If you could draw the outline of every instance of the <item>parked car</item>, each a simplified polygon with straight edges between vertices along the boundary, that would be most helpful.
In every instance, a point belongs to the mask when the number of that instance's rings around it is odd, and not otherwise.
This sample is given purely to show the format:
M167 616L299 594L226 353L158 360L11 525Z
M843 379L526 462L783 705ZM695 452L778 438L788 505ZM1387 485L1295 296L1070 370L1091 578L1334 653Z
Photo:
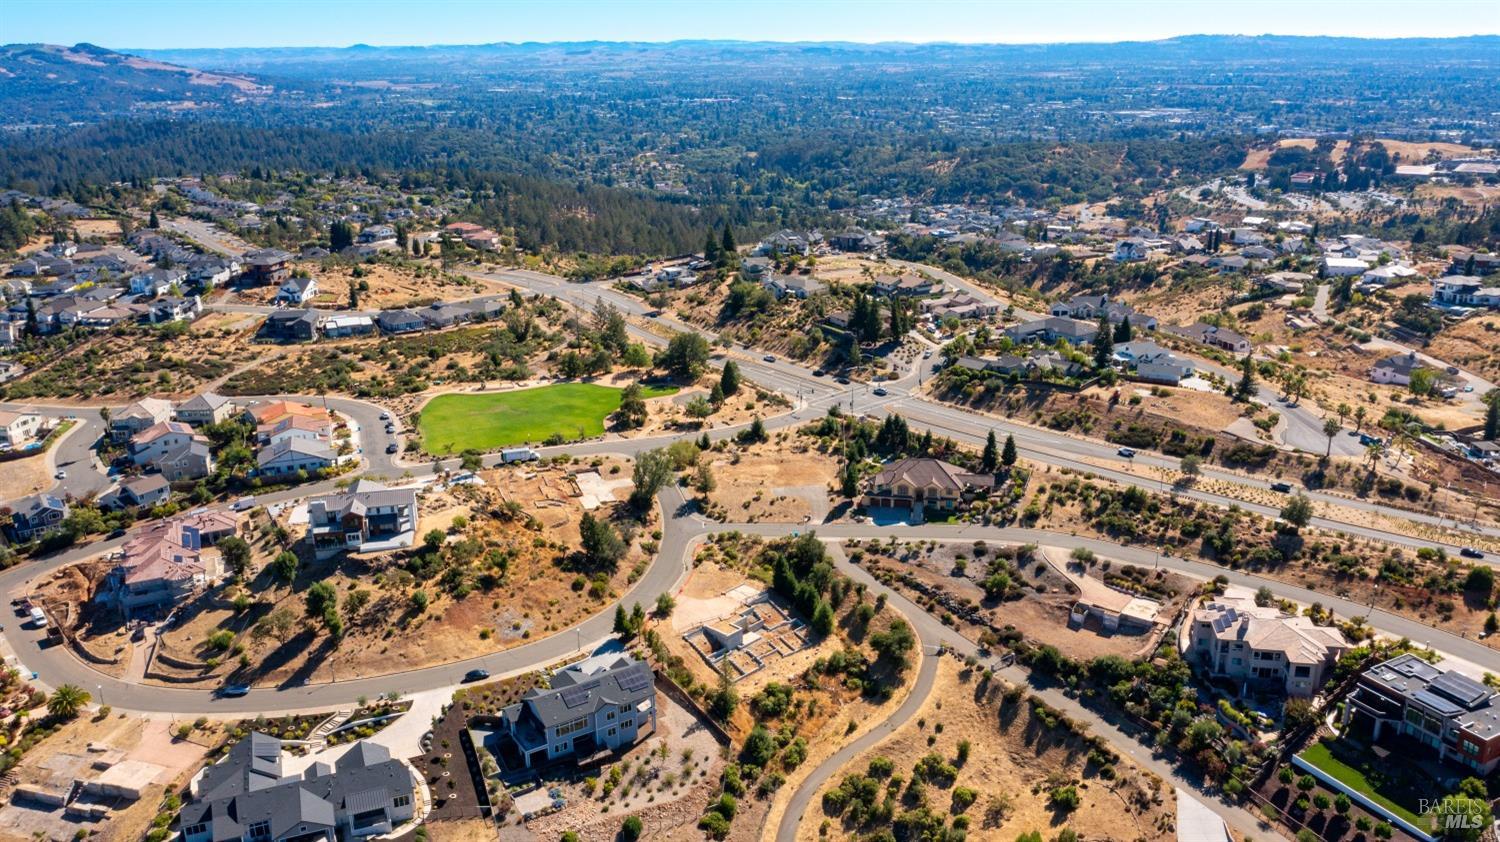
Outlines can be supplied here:
M379 419L383 421L387 421L391 420L391 415L387 412L380 413Z
M821 368L813 370L813 376L818 377L822 377L826 375L826 371Z
M1122 447L1117 450L1118 455L1125 458L1132 458L1136 455L1136 451L1134 449L1127 447Z
M472 669L465 673L463 680L466 683L480 681L489 678L489 672L484 669Z
M503 464L509 464L517 462L527 462L540 460L540 456L533 449L526 447L511 448L502 449L501 454Z
M385 452L388 454L395 454L400 450L397 444L393 442L387 445Z
M1464 547L1460 549L1460 555L1467 558L1476 559L1483 559L1486 555L1481 551L1472 547Z
M1290 493L1292 489L1291 484L1286 482L1275 482L1270 485L1271 490L1282 493Z

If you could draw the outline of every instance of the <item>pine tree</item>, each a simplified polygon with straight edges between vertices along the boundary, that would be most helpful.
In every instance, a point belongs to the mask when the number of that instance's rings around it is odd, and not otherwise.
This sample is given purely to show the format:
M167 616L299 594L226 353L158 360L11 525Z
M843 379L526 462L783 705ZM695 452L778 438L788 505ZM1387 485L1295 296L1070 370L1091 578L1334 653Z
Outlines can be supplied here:
M1004 467L1009 468L1013 466L1017 460L1017 447L1013 435L1008 435L1001 454L1001 463Z
M1243 400L1247 398L1254 392L1254 363L1251 355L1248 351L1242 362L1242 376L1236 388L1236 395Z
M1114 342L1118 343L1125 342L1130 342L1133 338L1133 329L1127 314L1115 328L1114 333Z
M1484 439L1492 441L1500 440L1500 389L1487 395L1487 407L1484 425Z
M735 254L737 247L730 225L726 222L723 227L721 243L721 249L725 256L729 256Z
M720 253L720 247L718 239L710 231L706 238L704 248L704 259L715 264L719 261Z
M150 213L148 223L148 227L152 229L159 229L159 220L157 212L153 207Z
M854 461L850 460L845 463L840 476L841 492L844 497L851 499L858 495L859 472Z
M731 359L725 363L719 384L724 396L731 396L739 392L740 382L739 366Z
M349 291L349 309L356 310L359 306L359 295L358 284L351 280Z
M613 629L614 633L626 638L632 634L629 617L622 603L617 605L614 620Z
M997 438L994 431L990 429L981 458L981 471L987 473L993 473L998 465L999 453Z
M1109 367L1112 354L1112 346L1110 341L1111 333L1111 327L1106 314L1102 315L1092 344L1093 352L1093 360L1095 368L1101 371Z

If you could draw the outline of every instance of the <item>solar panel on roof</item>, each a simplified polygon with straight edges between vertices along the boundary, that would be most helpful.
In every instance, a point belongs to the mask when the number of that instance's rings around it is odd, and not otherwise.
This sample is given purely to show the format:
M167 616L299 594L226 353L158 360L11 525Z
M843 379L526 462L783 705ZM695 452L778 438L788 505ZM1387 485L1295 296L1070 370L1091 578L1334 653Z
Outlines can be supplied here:
M618 683L622 690L633 693L643 689L651 684L651 675L644 670L632 670L620 676Z
M1461 713L1463 709L1452 700L1429 690L1422 690L1412 694L1412 699L1431 709L1440 716L1446 717Z
M1487 687L1467 676L1454 672L1447 672L1434 679L1430 684L1430 688L1452 699L1467 708L1472 708L1487 698L1491 692Z
M565 706L570 709L578 706L586 702L590 697L592 685L586 686L576 686L566 688L561 692L560 697Z

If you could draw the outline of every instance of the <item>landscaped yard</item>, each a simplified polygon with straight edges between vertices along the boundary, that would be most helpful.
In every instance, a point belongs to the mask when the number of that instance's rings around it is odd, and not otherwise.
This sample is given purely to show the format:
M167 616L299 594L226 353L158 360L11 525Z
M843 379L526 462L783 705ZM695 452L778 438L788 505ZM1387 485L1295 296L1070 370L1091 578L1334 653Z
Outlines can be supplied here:
M1372 755L1366 753L1361 756L1368 758L1368 763L1359 763L1360 769L1338 758L1326 740L1314 744L1300 754L1301 758L1419 827L1425 826L1424 820L1402 802L1415 805L1418 796L1412 782L1399 775L1389 775L1377 769L1378 760ZM1426 797L1433 797L1430 788Z
M454 454L469 449L483 451L520 444L540 444L556 434L568 440L596 436L604 433L604 419L619 408L622 389L585 383L564 383L504 393L439 395L428 402L420 413L419 428L424 451L437 455ZM673 393L676 387L648 387L643 388L645 399Z

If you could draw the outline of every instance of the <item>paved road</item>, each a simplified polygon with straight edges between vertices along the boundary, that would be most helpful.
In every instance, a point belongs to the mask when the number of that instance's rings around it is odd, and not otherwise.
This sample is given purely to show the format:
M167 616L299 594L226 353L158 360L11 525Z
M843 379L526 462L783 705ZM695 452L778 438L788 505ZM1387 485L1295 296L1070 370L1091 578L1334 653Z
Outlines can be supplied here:
M222 230L214 224L189 218L160 219L160 226L164 230L182 235L205 249L225 256L238 257L255 248L237 237Z

